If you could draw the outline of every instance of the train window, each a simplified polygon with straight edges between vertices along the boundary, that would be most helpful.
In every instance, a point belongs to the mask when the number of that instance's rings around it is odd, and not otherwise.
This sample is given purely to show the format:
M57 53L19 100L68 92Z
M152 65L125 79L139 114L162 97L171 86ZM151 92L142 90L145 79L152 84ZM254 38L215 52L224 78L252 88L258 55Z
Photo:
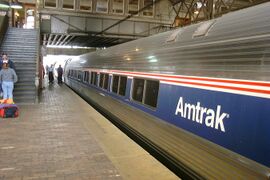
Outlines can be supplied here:
M108 89L109 79L109 74L104 74L103 87L103 89Z
M99 87L100 87L104 89L108 89L109 78L109 74L100 73Z
M112 92L116 93L120 95L125 96L126 87L127 81L127 77L123 76L115 75L113 75L113 81L112 88Z
M125 96L126 87L127 81L127 77L121 76L120 78L120 82L119 93L120 95Z
M119 76L117 75L113 75L113 79L112 88L112 92L117 93L118 91L119 80Z
M77 70L74 70L74 76L72 77L77 78L78 76Z
M91 72L91 82L90 83L94 85L97 85L97 72Z
M135 79L134 77L133 88L132 99L136 101L142 102L143 98L144 84L144 80L142 79Z
M136 101L142 102L144 104L155 108L157 107L157 103L159 88L159 81L149 80L140 79L134 78L133 83L132 99Z
M70 78L71 77L73 77L73 70L71 70Z
M83 78L83 74L82 71L78 71L78 78L81 82Z
M72 76L74 79L75 75L75 70L72 70Z
M100 76L99 81L99 87L103 88L101 87L103 86L104 74L102 73L100 73L100 74L99 78Z
M206 36L209 31L214 24L216 20L210 20L212 21L203 22L197 29L194 33L193 35L193 39L195 37Z
M86 71L84 73L84 82L89 82L89 73L90 72Z
M144 104L146 104L150 106L155 107L157 106L157 101L159 89L159 83L158 81L146 80L145 94L144 99Z

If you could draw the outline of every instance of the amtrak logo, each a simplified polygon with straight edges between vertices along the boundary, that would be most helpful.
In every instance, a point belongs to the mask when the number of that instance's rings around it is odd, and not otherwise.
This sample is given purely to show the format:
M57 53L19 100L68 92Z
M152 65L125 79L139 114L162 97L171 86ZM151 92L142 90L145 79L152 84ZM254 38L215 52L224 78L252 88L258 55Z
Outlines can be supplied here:
M228 119L229 118L229 114L221 111L221 105L217 105L216 109L215 110L210 108L204 107L202 107L200 101L199 103L198 101L196 105L187 103L185 102L184 101L183 97L180 97L176 108L175 115L180 115L180 117L196 122L211 128L214 128L223 132L225 132L225 129L223 121L227 118Z

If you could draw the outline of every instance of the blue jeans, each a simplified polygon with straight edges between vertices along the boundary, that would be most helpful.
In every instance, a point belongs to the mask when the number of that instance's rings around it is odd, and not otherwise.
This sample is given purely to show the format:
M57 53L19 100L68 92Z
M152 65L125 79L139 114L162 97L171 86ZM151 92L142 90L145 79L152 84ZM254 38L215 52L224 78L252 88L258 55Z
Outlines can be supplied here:
M13 98L13 94L14 84L13 82L5 81L3 81L2 84L3 95L3 99L8 99L8 98L12 99Z

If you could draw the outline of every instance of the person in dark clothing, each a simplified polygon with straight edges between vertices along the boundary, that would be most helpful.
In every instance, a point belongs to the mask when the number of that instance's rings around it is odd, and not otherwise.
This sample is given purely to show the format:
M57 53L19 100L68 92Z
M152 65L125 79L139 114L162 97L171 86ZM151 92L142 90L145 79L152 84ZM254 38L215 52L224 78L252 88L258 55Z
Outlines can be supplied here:
M63 67L62 69L61 65L60 64L57 70L58 76L58 84L62 83Z
M53 83L54 79L54 74L53 73L54 69L54 65L52 63L50 68L49 66L48 72L49 70L49 83Z

